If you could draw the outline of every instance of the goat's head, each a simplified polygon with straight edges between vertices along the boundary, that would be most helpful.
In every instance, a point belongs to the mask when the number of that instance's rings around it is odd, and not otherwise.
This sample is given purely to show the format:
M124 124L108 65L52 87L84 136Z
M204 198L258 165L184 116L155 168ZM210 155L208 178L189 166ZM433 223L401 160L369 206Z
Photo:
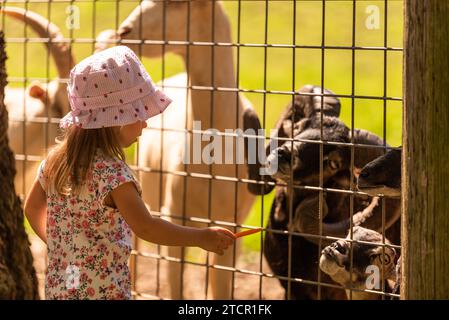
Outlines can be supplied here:
M223 30L230 30L229 22L220 3L206 0L194 1L173 1L144 1L132 11L128 17L122 22L117 30L105 30L97 36L96 42L96 51L100 51L117 44L121 40L143 40L168 41L199 41L203 42L218 41L226 41L220 38ZM162 46L157 44L135 45L131 43L122 43L128 46L137 53L147 57L156 57L160 56L164 53L173 52L182 55L186 52L185 45L166 45L162 52ZM216 33L215 38L211 35L214 28ZM196 50L198 47L193 46L189 50ZM215 16L211 15L214 9ZM226 28L222 27L226 24Z
M359 289L367 289L366 284L367 279L372 273L371 269L378 268L378 275L382 276L382 268L385 279L395 280L395 268L398 257L394 248L386 247L382 246L383 239L381 234L375 231L357 226L353 228L353 240L367 242L371 242L374 244L352 242L352 268L351 265L351 244L349 233L346 240L339 240L324 248L322 251L319 264L321 270L327 274L335 281L346 287L351 287ZM386 245L391 243L385 238Z
M275 134L271 139L270 145L266 147L265 152L267 156L270 154L273 142L280 146L271 155L271 161L277 160L277 156L281 156L281 172L276 169L274 165L265 172L267 173L273 172L273 178L286 180L290 175L289 165L286 160L299 149L306 149L310 148L316 151L316 147L307 145L303 143L296 143L292 146L291 142L286 142L278 138L294 138L313 140L320 139L320 132L316 122L320 121L320 114L323 113L323 117L325 129L323 133L328 135L335 125L344 131L343 136L348 136L343 123L335 118L339 116L341 106L338 97L331 91L326 89L322 90L321 86L305 85L298 92L291 103L289 103L275 126ZM257 132L261 127L257 113L253 110L245 110L243 117L244 121L244 130L251 129ZM258 163L248 165L249 178L253 180L263 180L267 182L273 182L272 176L259 176L259 169L266 163ZM273 185L248 184L248 188L251 193L259 195L269 193L272 189ZM338 152L333 152L330 156L330 160L340 162L342 159ZM325 146L327 152L329 146ZM345 142L346 138L341 137ZM332 161L332 165L337 164ZM331 120L332 117L337 120Z
M59 78L52 81L47 84L43 84L38 82L33 82L28 89L27 93L30 99L27 100L27 104L37 105L32 109L45 111L47 106L52 116L62 116L69 111L69 103L67 97L66 84L60 81L69 77L70 71L74 65L75 61L71 53L70 44L63 42L63 36L58 27L43 17L33 12L25 10L21 8L9 7L3 7L0 10L8 16L27 23L41 38L47 38L51 41L46 45L55 62Z
M357 186L359 190L374 196L378 194L382 194L393 197L400 197L401 193L401 150L395 149L391 149L385 154L366 164L361 171L358 179Z
M329 142L349 142L349 129L337 118L333 117L323 116L323 121L321 124L321 116L318 114L310 118L306 118L300 121L299 126L300 127L299 134L295 136L293 141L287 141L271 153L267 159L268 166L277 166L277 170L274 170L273 178L288 182L292 176L294 183L305 184L315 186L319 185L320 168L321 164L320 159L320 145L311 141L322 139ZM323 144L323 181L325 181L339 172L348 168L350 156L348 148L342 147L335 145ZM320 127L322 125L322 137Z

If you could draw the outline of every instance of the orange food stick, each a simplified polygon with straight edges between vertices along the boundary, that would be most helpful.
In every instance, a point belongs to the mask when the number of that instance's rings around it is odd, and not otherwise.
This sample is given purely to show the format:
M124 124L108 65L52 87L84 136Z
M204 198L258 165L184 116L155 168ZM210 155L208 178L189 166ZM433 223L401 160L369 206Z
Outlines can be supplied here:
M240 231L242 232L235 233L235 237L238 238L245 236L247 236L261 231L262 229L263 228L258 228L256 229L251 229L244 231Z

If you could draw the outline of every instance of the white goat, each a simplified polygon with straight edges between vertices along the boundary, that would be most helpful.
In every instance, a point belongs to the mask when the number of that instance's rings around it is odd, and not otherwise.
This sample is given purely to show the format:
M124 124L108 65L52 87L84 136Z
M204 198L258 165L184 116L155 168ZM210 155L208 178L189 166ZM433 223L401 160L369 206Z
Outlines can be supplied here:
M178 1L158 2L144 1L130 14L120 26L117 32L110 30L102 32L97 38L97 49L101 50L120 39L127 40L135 39L193 41L231 43L231 35L230 24L221 3L213 1L193 1L189 3ZM164 213L179 217L197 217L220 221L242 223L249 212L255 197L247 191L247 184L205 178L162 173L162 178L159 172L141 172L144 199L154 211L159 209ZM149 127L160 129L192 129L194 121L201 121L202 129L214 128L222 132L226 129L241 128L243 124L242 113L252 105L243 96L234 92L166 88L164 90L174 101L164 114L149 121ZM182 87L192 86L236 88L232 51L231 46L197 46L165 45L165 53L173 52L181 56L185 63L188 74L181 74L164 80L164 85ZM163 154L160 146L161 136L160 130L146 130L140 139L139 150L139 164L153 170L182 171L189 173L211 174L215 176L246 178L246 168L241 165L219 164L179 164L178 159L182 155L186 137L184 133L163 131ZM232 272L211 268L209 278L213 299L231 299ZM171 297L177 299L184 297L181 291L181 267L179 263L170 263L169 274ZM130 48L146 57L157 57L163 54L161 45L147 44L140 47L126 43ZM222 256L213 256L213 265L233 266L233 250L229 250ZM180 258L182 254L180 248L170 247L169 256ZM187 225L205 226L205 225L186 221ZM192 135L189 133L188 142L192 147ZM188 20L188 6L190 6L190 19ZM162 194L158 193L162 181ZM212 49L214 57L212 62Z
M54 145L57 134L57 123L50 124L46 135L45 123L29 122L40 118L44 120L48 118L59 118L69 111L69 105L66 90L66 84L60 81L68 77L71 69L74 64L74 60L71 54L69 44L62 42L63 37L58 27L43 17L33 12L13 7L2 7L0 12L4 12L7 16L17 19L26 23L37 33L39 37L51 40L51 43L46 43L47 47L55 61L59 77L46 84L34 82L26 89L5 87L5 102L9 115L9 124L8 135L11 148L15 154L22 154L26 156L44 157L45 153L45 145ZM27 192L36 174L39 161L26 161L25 172L22 166L18 165L15 186L18 193ZM19 178L25 176L25 181ZM24 140L24 132L26 135Z

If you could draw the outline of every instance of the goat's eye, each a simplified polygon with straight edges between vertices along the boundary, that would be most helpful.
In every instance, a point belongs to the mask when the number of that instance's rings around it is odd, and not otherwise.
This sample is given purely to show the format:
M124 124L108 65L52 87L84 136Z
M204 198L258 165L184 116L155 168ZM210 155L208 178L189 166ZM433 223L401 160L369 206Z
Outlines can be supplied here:
M391 263L391 257L387 254L379 254L375 255L371 258L377 260L380 264L387 265Z
M339 167L339 163L337 161L333 160L329 160L329 167L334 170L337 170Z

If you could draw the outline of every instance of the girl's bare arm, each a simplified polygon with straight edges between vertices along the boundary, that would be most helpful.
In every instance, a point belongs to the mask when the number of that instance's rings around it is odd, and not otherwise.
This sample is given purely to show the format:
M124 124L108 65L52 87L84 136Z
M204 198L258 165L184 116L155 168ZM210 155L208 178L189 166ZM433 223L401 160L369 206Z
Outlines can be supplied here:
M46 194L37 178L35 180L31 189L25 201L24 210L27 218L31 226L36 233L45 243L47 242L46 231L47 205L47 201Z
M223 254L225 249L234 242L235 238L234 234L227 229L215 227L201 229L188 227L177 225L156 217L152 217L132 182L122 184L110 193L113 200L125 220L137 236L147 241L161 245L174 246L196 246L219 254Z

